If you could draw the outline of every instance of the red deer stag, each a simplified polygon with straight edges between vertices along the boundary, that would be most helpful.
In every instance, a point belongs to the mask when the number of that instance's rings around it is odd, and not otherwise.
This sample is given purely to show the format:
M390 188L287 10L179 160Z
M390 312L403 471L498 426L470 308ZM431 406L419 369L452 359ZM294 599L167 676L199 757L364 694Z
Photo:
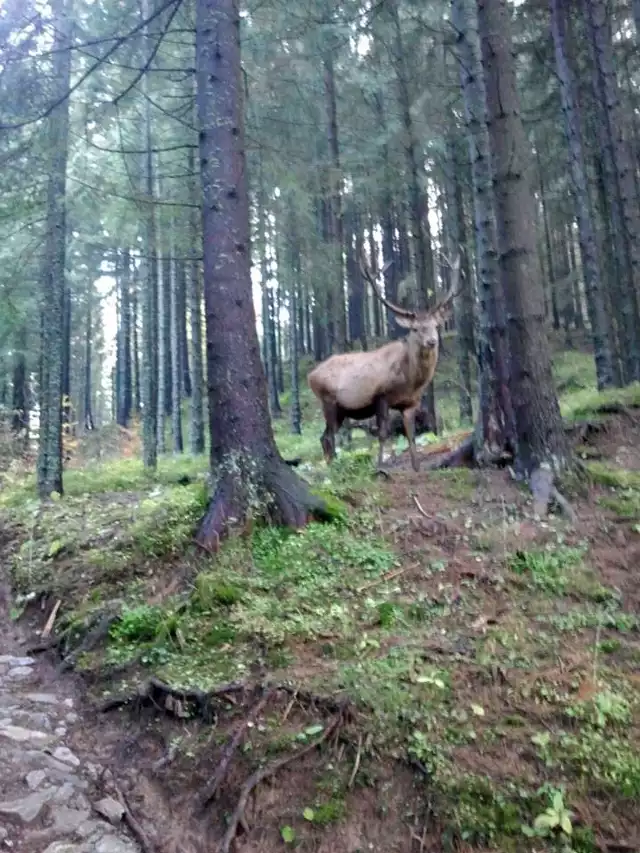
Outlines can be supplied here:
M335 354L318 365L308 374L308 384L322 405L326 427L320 440L327 465L335 457L335 436L346 418L359 421L376 416L379 445L378 468L382 470L383 450L388 434L388 417L390 408L401 412L406 436L409 442L412 466L417 473L419 465L415 444L415 418L425 387L432 381L438 360L439 348L438 328L451 312L459 275L459 256L452 265L451 287L445 298L432 308L425 311L412 311L399 307L385 298L380 291L363 255L360 265L377 298L393 312L399 325L410 332L404 339L394 341L372 351Z

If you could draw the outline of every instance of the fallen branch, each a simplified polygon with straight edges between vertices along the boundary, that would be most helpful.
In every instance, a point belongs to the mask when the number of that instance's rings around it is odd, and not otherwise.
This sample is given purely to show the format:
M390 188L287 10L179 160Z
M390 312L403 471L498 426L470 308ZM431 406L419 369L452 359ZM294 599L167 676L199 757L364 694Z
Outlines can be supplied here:
M274 775L287 765L307 755L329 738L338 728L343 720L343 715L340 711L327 727L321 736L293 754L276 760L255 771L246 781L242 787L237 804L231 817L227 830L219 848L219 853L229 853L232 844L236 836L239 824L246 824L245 811L248 799L253 790L264 780Z
M406 566L402 568L388 572L377 578L356 589L359 594L379 584L395 578L403 574L410 568L415 568L417 564L413 564L412 566Z
M412 497L416 507L422 516L428 520L431 520L427 513L426 512L421 505L417 497L418 496L413 495Z
M61 605L61 599L58 599L55 604L47 621L41 635L43 639L44 638L48 637L51 633L59 609Z
M198 798L200 808L204 808L213 797L224 780L233 756L247 728L257 717L266 703L274 692L268 688L254 705L245 719L241 722L233 736L225 747L220 761L212 778Z

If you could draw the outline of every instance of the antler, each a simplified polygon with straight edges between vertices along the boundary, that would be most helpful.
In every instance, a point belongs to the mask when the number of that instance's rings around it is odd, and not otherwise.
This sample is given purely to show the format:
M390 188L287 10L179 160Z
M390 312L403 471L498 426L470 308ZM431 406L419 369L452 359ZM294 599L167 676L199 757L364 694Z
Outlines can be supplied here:
M361 250L360 263L360 268L364 276L370 284L375 294L382 303L393 312L399 316L414 320L417 317L416 312L405 309L398 306L391 302L383 296L376 283L367 263L363 245ZM381 276L394 261L388 261L384 266L380 274Z
M443 252L440 253L451 269L451 285L445 297L438 302L434 307L430 309L430 313L435 313L441 309L459 295L461 291L457 289L460 276L460 255L457 256L452 264Z

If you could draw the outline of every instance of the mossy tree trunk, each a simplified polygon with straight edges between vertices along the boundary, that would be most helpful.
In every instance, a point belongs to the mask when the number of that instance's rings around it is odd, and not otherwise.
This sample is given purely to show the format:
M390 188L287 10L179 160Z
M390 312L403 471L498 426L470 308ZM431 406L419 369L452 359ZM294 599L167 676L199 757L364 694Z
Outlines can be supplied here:
M240 18L237 0L196 0L196 54L199 137L203 199L204 285L207 337L207 355L212 471L216 484L212 501L198 533L198 541L204 548L215 549L234 519L237 523L256 516L293 526L303 526L312 514L323 516L325 509L281 457L276 447L269 415L266 378L260 356L250 274L249 207L243 121L243 88L240 57Z

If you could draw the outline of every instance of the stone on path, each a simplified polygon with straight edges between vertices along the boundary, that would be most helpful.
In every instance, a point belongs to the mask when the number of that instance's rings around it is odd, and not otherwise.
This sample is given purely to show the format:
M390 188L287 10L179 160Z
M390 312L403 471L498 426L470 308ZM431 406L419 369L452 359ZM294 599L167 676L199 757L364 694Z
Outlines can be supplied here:
M114 825L117 825L122 819L125 813L125 809L118 801L111 797L106 797L93 804L96 811L97 811Z
M80 761L71 750L64 746L58 746L52 753L53 757L58 760L76 767L80 766Z
M43 745L51 741L53 737L49 734L41 731L28 729L10 724L5 724L4 721L0 725L0 737L5 737L16 742L28 742L33 744L37 743Z
M30 823L37 818L44 805L52 799L56 791L56 788L49 788L40 792L35 792L30 794L25 797L9 801L0 802L0 815L7 817L17 817L25 823Z

